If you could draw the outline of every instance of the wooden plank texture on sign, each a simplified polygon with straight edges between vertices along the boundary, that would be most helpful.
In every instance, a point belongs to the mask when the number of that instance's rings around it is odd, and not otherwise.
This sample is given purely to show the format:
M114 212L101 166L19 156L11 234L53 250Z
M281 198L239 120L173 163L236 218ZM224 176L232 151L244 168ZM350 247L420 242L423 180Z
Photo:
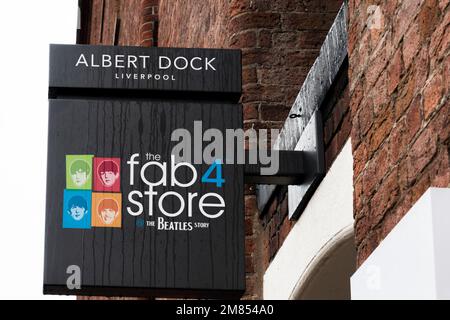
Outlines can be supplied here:
M142 201L144 213L136 217L127 213L128 195L132 190L147 191L147 187L139 178L139 170L146 161L144 156L148 153L161 154L161 161L170 162L170 154L175 142L170 141L173 129L182 128L194 133L194 121L202 121L203 129L216 128L222 131L242 127L242 109L240 105L215 102L193 102L150 100L130 100L122 99L108 100L58 99L49 101L49 123L44 288L45 293L88 295L105 295L209 297L239 297L245 289L243 190L244 185L243 167L224 164L223 169L225 184L220 188L210 183L196 183L189 188L156 186L154 190L160 194L169 190L177 192L186 200L189 192L201 195L211 192L218 192L226 201L225 213L217 219L210 219L204 216L195 207L191 218L184 212L178 217L164 219L169 222L192 222L209 223L209 228L195 228L191 231L160 230L142 224L140 220L149 221L162 215L157 211L153 217L148 216L149 204L145 196ZM122 227L118 228L64 229L62 225L63 203L63 193L66 186L65 157L70 154L121 158ZM65 285L68 278L67 268L72 265L79 266L81 270L81 290L71 290ZM135 185L130 185L130 171L127 162L134 153L140 153L140 164L135 167ZM173 198L165 202L169 211L177 211L179 203ZM203 163L194 165L198 172L198 180L210 166ZM180 170L180 180L189 180L190 170ZM153 167L147 172L152 177L158 176L159 171Z

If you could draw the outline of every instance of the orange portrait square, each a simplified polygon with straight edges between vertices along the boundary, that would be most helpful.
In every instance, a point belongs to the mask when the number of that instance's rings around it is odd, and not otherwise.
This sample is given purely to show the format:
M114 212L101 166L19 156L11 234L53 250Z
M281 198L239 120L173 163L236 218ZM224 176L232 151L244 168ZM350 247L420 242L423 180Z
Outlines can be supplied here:
M122 198L121 193L92 193L92 215L91 213L92 221L91 227L104 227L121 228L122 216L121 212L122 210Z

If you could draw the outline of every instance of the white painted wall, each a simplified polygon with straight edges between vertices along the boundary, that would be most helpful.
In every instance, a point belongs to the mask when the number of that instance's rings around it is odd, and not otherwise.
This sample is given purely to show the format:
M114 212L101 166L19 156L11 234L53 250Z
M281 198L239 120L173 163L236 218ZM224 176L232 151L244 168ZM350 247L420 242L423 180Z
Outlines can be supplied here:
M350 139L349 139L311 199L305 210L296 223L264 275L263 291L264 299L288 299L293 297L294 292L317 257L323 256L321 253L329 244L342 236L347 235L347 231L353 227L353 163ZM289 197L296 196L290 192Z
M450 299L450 188L430 188L424 194L381 243L360 267L351 278L352 299Z

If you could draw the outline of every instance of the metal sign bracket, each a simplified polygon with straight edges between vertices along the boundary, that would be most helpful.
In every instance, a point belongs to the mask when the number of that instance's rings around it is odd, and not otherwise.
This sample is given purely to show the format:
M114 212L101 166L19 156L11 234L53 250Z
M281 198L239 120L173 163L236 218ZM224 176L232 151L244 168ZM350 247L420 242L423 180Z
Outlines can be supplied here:
M297 209L288 215L290 219L297 219L307 204L325 174L323 132L322 117L321 119L320 111L316 110L302 134L294 150L279 150L279 168L277 173L273 175L261 175L261 164L246 164L244 167L245 183L257 183L258 206L262 215L265 213L276 188L281 185L287 185L291 188L295 188L296 194L295 200L291 200L298 202Z

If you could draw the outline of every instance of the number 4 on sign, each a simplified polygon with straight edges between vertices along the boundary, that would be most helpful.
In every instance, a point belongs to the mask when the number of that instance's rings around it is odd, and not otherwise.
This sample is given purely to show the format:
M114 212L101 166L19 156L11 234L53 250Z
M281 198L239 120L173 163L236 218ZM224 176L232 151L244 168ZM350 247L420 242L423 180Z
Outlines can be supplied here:
M201 179L202 184L203 183L215 183L217 187L222 187L222 184L226 182L225 181L222 177L222 164L221 160L217 159L216 159L214 163L212 163L208 169L204 174ZM210 177L215 169L216 173L215 178Z

